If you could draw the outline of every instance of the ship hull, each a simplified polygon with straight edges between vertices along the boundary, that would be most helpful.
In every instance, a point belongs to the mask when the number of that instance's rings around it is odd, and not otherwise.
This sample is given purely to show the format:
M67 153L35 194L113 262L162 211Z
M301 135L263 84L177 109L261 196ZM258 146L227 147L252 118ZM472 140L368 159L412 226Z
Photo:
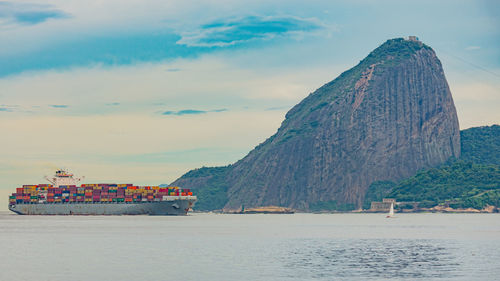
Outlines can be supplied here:
M177 200L153 202L103 203L105 202L84 203L48 203L20 204L10 205L9 210L21 215L186 215L189 209L194 205L195 199L177 199Z

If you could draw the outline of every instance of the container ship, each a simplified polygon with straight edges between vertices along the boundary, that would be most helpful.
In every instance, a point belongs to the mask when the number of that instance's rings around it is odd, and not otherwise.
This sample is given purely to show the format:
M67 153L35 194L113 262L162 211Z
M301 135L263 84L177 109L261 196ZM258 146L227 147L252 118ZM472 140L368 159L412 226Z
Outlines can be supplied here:
M9 198L9 210L21 215L187 215L197 199L189 189L181 189L177 187L141 186L135 186L131 184L86 184L76 185L81 179L75 178L73 174L61 169L57 170L53 178L46 178L51 184L25 185L17 189Z

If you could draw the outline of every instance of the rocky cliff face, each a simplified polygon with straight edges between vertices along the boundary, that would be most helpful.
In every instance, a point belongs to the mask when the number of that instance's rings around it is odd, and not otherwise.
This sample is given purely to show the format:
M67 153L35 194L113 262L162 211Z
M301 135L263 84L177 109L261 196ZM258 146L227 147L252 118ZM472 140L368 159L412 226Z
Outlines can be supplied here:
M367 189L372 182L383 180L395 181L413 175L420 169L435 166L452 157L458 158L460 154L460 140L458 120L450 91L440 62L431 48L419 42L395 39L384 43L356 66L318 89L289 111L277 133L255 148L244 158L213 177L208 169L198 176L194 170L173 183L194 189L214 185L213 179L222 184L227 195L227 208L273 205L307 209L313 204L329 202L360 207Z

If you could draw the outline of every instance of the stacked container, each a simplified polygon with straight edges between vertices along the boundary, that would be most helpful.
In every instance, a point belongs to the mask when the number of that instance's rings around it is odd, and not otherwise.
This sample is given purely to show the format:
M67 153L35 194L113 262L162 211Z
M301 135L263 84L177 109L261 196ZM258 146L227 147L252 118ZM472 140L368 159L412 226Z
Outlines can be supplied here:
M16 188L16 192L9 195L9 204L26 204L49 203L120 203L157 202L167 200L171 196L191 196L194 194L188 189L181 189L178 187L173 187L161 188L157 186L134 186L131 184L83 184L79 187L73 185L54 187L48 184L41 184L37 185L25 185L21 188Z

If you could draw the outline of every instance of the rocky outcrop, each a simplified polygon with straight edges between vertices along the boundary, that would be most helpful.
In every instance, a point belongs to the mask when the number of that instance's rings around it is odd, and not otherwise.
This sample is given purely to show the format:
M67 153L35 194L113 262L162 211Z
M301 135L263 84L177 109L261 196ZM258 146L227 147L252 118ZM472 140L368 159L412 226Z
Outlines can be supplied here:
M258 146L241 160L225 169L223 175L218 174L217 178L226 184L227 199L226 208L232 208L273 205L304 209L320 202L332 202L360 207L367 189L372 182L384 180L394 181L411 176L421 169L438 165L453 157L459 158L460 152L460 140L458 120L450 91L440 62L433 50L420 42L401 39L391 39L380 46L356 66L315 91L289 111L277 133ZM192 172L173 183L185 187L199 189L210 185L210 173L205 171L200 179Z

